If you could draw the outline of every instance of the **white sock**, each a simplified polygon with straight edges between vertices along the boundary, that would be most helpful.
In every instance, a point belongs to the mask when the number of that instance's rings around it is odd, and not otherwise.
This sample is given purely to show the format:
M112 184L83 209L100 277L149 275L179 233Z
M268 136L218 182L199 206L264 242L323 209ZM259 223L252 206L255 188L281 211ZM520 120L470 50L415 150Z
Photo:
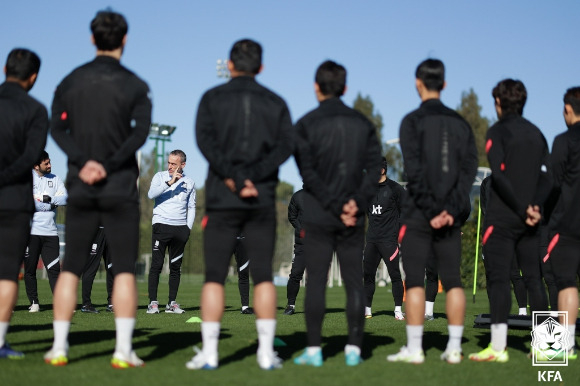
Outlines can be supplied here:
M448 351L449 350L457 350L461 351L461 343L464 326L462 325L448 325L449 338L447 346Z
M527 315L527 308L525 307L520 307L519 310L519 315Z
M124 318L118 317L115 318L116 332L116 344L115 351L123 354L129 356L132 350L132 337L136 321L135 318Z
M428 315L433 315L434 303L435 302L426 301L425 304L425 314Z
M569 331L568 350L575 347L575 335L576 325L574 324L568 324L567 327L568 333Z
M276 324L276 319L256 319L256 327L258 334L258 340L259 344L258 348L258 352L265 353L273 352L273 346L275 334Z
M58 350L67 350L68 344L68 336L70 328L70 321L62 320L54 320L53 323L54 334L53 349Z
M321 347L319 346L308 346L306 349L306 353L310 356L314 355L321 351Z
M0 347L2 347L5 343L5 338L8 330L9 324L9 322L0 322Z
M501 352L505 350L507 345L507 333L508 327L507 323L497 323L495 324L491 324L491 341L492 349L497 352Z
M395 308L394 312L402 312L402 306L395 306Z
M218 343L220 331L221 323L219 322L201 322L201 328L203 347L202 351L206 357L217 357L218 353Z
M365 315L372 315L371 308L372 307L365 307Z
M422 350L423 325L406 325L407 341L407 348L412 354Z
M347 354L349 352L353 351L358 355L360 356L361 351L360 347L359 347L355 345L351 345L347 344L344 349L345 354Z

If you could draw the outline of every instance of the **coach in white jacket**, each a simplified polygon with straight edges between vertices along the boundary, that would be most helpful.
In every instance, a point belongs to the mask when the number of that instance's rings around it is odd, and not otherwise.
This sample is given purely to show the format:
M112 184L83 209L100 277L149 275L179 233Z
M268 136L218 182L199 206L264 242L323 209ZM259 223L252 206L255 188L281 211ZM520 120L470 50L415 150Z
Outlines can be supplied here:
M148 288L150 303L146 313L159 313L157 294L160 274L163 266L166 248L169 248L169 266L170 270L169 285L169 297L165 312L179 314L184 312L176 301L180 280L182 260L185 246L189 237L195 216L195 199L196 195L194 181L183 173L183 169L186 164L186 154L180 150L174 150L168 156L168 170L156 173L152 180L150 189L147 196L155 201L152 221L153 225L152 236L152 259L148 281Z
M61 179L57 176L51 173L51 162L47 152L43 151L39 159L33 167L33 193L36 211L33 217L30 240L26 251L24 260L26 293L31 304L28 311L35 312L40 311L37 288L36 273L39 257L41 257L48 274L49 284L53 292L60 271L59 240L55 219L57 207L65 205L68 197L67 191Z

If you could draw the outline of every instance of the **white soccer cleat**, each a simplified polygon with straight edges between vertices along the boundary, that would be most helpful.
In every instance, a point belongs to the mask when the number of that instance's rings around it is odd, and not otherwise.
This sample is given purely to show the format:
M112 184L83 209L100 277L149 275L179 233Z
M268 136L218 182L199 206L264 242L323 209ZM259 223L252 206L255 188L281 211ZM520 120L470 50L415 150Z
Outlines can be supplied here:
M282 360L278 357L276 352L271 352L263 353L257 352L257 361L261 369L265 370L269 370L278 369L282 368Z
M186 368L192 370L197 370L201 369L206 370L212 370L217 369L218 365L218 360L217 353L215 357L206 357L204 353L198 347L193 347L196 354L190 361L186 363Z
M119 369L123 369L135 367L142 367L145 365L144 361L139 358L133 350L128 356L118 351L113 354L111 361L111 367Z
M419 351L415 353L411 353L407 347L403 346L398 353L386 356L387 361L392 362L400 362L416 364L422 364L425 358L423 350L419 350Z
M462 362L463 356L462 352L460 350L452 349L453 350L447 349L441 354L440 359L446 361L447 363L454 364L458 364Z
M39 304L35 303L33 303L29 308L29 312L33 313L41 311L40 310Z

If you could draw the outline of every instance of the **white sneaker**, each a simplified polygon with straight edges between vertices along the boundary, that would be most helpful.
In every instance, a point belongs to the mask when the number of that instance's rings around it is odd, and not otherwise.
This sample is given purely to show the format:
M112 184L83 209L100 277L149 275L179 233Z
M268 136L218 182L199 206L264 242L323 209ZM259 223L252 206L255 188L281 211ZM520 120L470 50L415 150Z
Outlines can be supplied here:
M171 301L171 303L167 305L166 306L165 312L168 313L170 313L181 314L185 312L183 309L181 309L179 304L174 301Z
M34 312L38 312L40 311L39 304L35 303L33 303L29 308L29 312L33 313Z
M257 361L261 369L265 370L269 370L278 369L282 368L282 360L278 357L276 352L269 352L263 353L257 352Z
M139 358L134 351L130 351L132 352L127 356L117 350L113 355L111 362L111 367L119 369L124 369L134 367L141 367L145 365L144 361Z
M158 301L152 301L148 306L146 313L149 314L159 313Z
M445 361L448 363L453 364L457 364L461 363L463 356L462 352L460 350L452 349L447 349L441 354L440 359Z
M399 352L395 354L388 355L386 359L390 362L403 362L407 363L420 364L424 362L424 354L423 350L419 350L419 351L415 353L411 353L407 347L403 346Z
M197 370L201 369L206 370L212 370L217 369L218 365L217 353L215 357L207 358L202 351L198 348L194 346L194 351L197 353L190 361L186 363L186 368L192 370Z
M405 317L403 312L399 311L395 311L394 313L396 321L397 320L405 320Z

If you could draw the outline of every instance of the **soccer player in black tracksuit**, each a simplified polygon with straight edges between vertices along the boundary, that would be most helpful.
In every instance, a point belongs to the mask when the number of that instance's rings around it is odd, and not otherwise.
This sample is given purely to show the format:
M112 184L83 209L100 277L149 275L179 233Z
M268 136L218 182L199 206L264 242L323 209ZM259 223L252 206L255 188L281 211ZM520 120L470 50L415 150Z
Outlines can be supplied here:
M205 278L201 299L203 349L185 365L190 369L209 369L218 367L218 343L221 321L224 310L224 284L237 237L243 232L247 253L251 258L250 271L254 285L254 310L257 317L258 344L257 361L262 370L281 367L281 361L272 350L276 323L276 291L272 281L272 262L276 230L275 189L278 179L278 168L293 152L293 132L289 111L283 99L256 82L255 77L262 69L262 47L257 43L246 38L235 43L231 50L228 63L231 79L228 83L211 89L204 94L199 105L196 122L196 135L198 146L208 161L209 165L206 183L206 215L202 222L204 234Z
M325 311L325 293L328 273L333 253L336 252L347 295L346 313L348 325L348 341L345 347L346 365L353 366L359 365L364 323L364 301L363 274L360 254L364 246L364 216L379 177L380 165L380 148L374 127L362 114L346 106L340 99L346 89L346 69L333 61L326 61L319 66L315 78L315 92L320 105L297 122L297 145L296 158L304 183L304 210L302 222L304 231L304 253L308 275L305 303L305 310L308 345L303 354L293 360L297 364L319 366L323 364L321 348L321 332Z
M249 315L254 314L253 309L249 307L249 292L250 288L249 275L249 265L250 263L248 254L246 250L245 239L244 235L242 233L236 237L237 242L235 248L234 255L238 277L238 286L241 303L241 314L245 314Z
M364 274L364 285L366 298L365 317L372 318L371 307L375 289L375 282L376 272L381 259L385 262L391 281L395 308L394 312L396 320L405 320L401 309L403 300L404 291L399 264L398 236L400 224L400 215L402 198L405 193L403 187L396 182L389 179L386 174L388 165L384 157L381 167L381 174L375 196L369 204L367 212L369 224L367 230L363 264Z
M82 303L81 312L90 313L99 313L92 303L91 296L93 284L100 265L101 257L105 266L106 276L107 302L106 312L113 312L112 294L113 282L112 266L109 246L105 238L104 228L100 226L91 246L88 262L82 274Z
M27 94L36 81L40 65L40 58L34 53L26 49L14 49L9 53L5 67L6 81L0 85L0 244L2 248L0 255L0 358L22 358L24 354L11 348L5 339L9 324L17 298L18 288L18 276L31 231L31 222L35 208L32 192L33 176L30 170L41 154L46 143L48 124L48 115L45 107Z
M529 294L531 311L547 310L547 297L541 279L539 260L539 235L537 231L537 225L541 219L540 208L544 203L551 189L551 178L548 161L549 153L545 138L537 127L522 117L523 108L528 95L522 81L507 79L498 83L492 92L499 121L490 128L487 133L486 150L491 170L491 192L486 208L486 215L482 240L489 282L491 322L491 344L479 353L470 354L469 358L476 361L506 362L510 359L506 349L507 343L507 321L511 305L510 287L509 283L512 258L517 258Z
M407 115L402 121L400 128L400 142L408 183L407 188L408 194L403 204L400 238L407 292L406 298L407 344L399 353L387 356L388 361L422 363L424 359L422 341L425 304L424 278L427 258L434 253L443 287L446 292L446 307L448 320L449 340L441 359L451 363L459 363L461 359L461 346L465 309L465 298L460 277L462 213L477 170L477 152L472 130L468 123L455 112L443 105L439 98L441 91L445 86L445 69L441 60L429 59L421 63L416 69L416 87L422 102L419 108Z
M52 107L52 137L68 156L68 176L67 180L69 197L66 215L66 257L55 289L54 300L54 341L52 349L45 355L45 362L54 365L63 365L67 363L68 334L71 320L77 301L76 297L79 278L85 268L91 245L100 225L104 226L105 237L110 246L114 278L113 303L115 309L116 345L111 364L115 368L137 367L144 365L131 348L137 305L137 291L135 277L135 264L138 254L139 226L139 200L136 183L139 172L135 153L146 141L151 121L151 102L147 84L119 63L126 41L127 23L123 15L108 10L99 12L90 24L97 52L94 60L77 68L60 83L55 92Z
M300 283L303 277L306 267L306 262L304 257L303 242L303 234L302 219L304 211L304 190L300 189L292 195L288 208L288 219L294 229L294 255L292 261L291 271L287 285L287 304L284 315L293 315L295 312L295 303L300 287Z
M551 158L554 178L554 197L557 201L549 219L548 226L550 234L550 241L548 249L548 255L542 260L550 264L559 290L558 299L558 311L568 311L568 322L565 326L569 333L568 340L564 349L568 350L568 359L577 359L575 344L576 323L578 314L578 294L577 279L580 275L580 202L578 198L580 194L580 87L575 87L567 90L564 97L564 118L569 130L560 134L554 139Z

